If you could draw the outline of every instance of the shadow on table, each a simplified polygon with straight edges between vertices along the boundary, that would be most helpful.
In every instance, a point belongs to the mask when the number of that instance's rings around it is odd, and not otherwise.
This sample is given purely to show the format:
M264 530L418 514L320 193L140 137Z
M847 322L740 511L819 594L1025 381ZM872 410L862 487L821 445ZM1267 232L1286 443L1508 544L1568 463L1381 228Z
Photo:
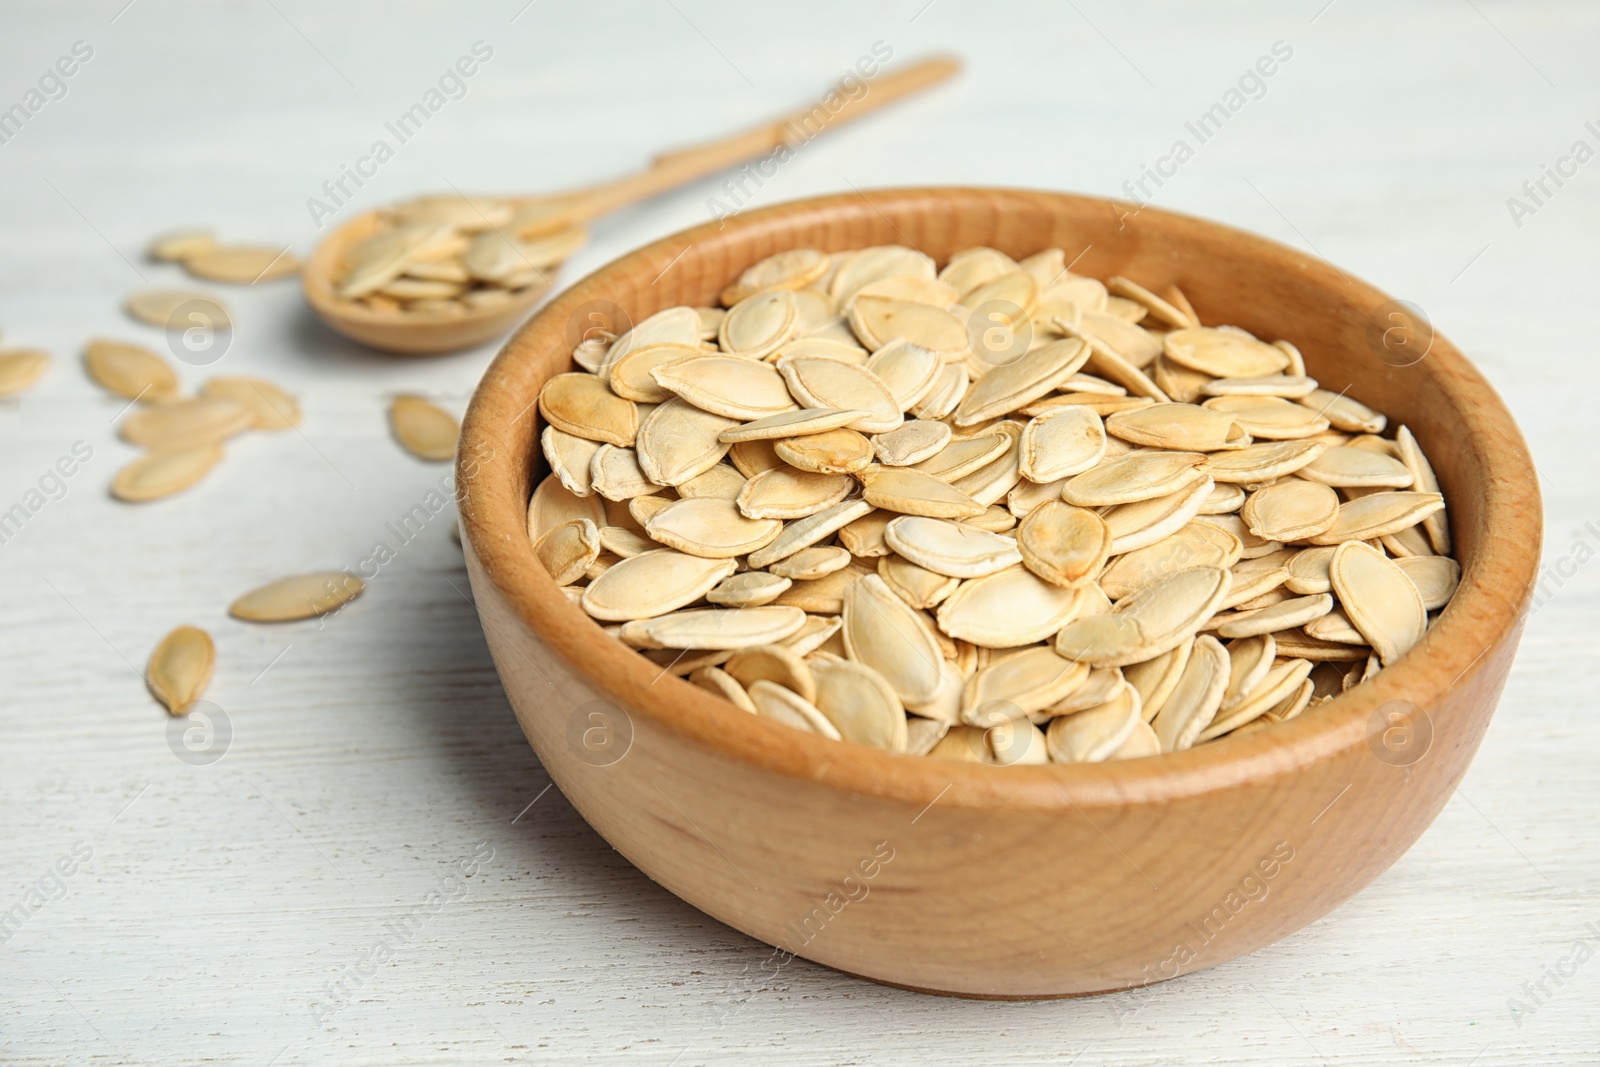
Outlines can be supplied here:
M527 908L547 908L567 922L595 922L594 942L614 940L618 922L626 922L627 944L620 950L650 956L675 955L714 980L717 989L748 965L753 973L770 948L700 912L649 879L597 834L556 788L523 735L499 682L470 594L465 568L459 564L447 570L432 569L420 577L441 592L429 594L425 625L403 623L411 611L394 613L394 639L377 643L394 661L392 669L418 681L420 693L395 709L411 715L421 744L443 766L435 778L452 784L464 794L463 807L483 814L469 834L492 842L497 852L491 868L503 880L493 896L509 896ZM805 970L832 976L828 970L798 960L784 970L790 981ZM833 974L836 982L854 982Z

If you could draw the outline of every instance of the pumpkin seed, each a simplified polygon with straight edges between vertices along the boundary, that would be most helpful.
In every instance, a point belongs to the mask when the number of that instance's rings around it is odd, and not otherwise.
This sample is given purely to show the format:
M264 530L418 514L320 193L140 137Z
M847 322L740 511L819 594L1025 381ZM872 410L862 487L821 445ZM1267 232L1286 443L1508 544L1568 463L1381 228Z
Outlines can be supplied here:
M601 553L602 547L598 529L590 519L577 519L559 526L548 532L534 544L535 554L557 585L563 586L571 584L584 575Z
M953 441L932 456L913 465L912 469L947 482L954 482L979 470L1004 455L1010 444L1009 437L1003 433L986 433Z
M728 453L731 445L720 440L720 433L735 424L735 420L699 409L680 397L675 397L654 408L639 424L636 441L640 466L651 480L660 486L676 486L712 468Z
M816 692L812 701L844 739L893 752L906 752L909 742L908 723L902 703L896 691L879 672L864 664L848 660L812 664Z
M541 432L541 448L552 472L569 491L579 496L588 496L593 490L591 467L596 454L603 445L566 433L553 426L548 426Z
M839 634L842 624L838 615L825 616L809 614L801 629L779 642L799 655L806 656L824 652L844 658L845 650Z
M948 310L925 303L867 294L863 292L855 295L849 306L848 319L852 331L869 349L876 350L898 337L913 345L935 352L960 352L967 347L967 332L962 320Z
M567 433L590 440L608 443L621 447L633 447L640 427L638 410L634 403L612 392L601 379L589 374L567 373L552 377L540 392L539 411L548 422Z
M872 506L864 500L847 500L810 516L785 524L782 533L767 546L749 555L748 562L754 568L764 568L826 538L847 524L872 511Z
M1204 401L1202 408L1234 418L1239 428L1252 437L1274 440L1290 440L1311 437L1328 429L1328 420L1305 406L1278 397L1266 396L1220 396Z
M1024 718L1054 705L1082 687L1091 670L1087 665L1062 658L1049 648L1035 646L978 670L965 684L962 699L962 720L970 726L993 727L999 719Z
M1084 473L1099 464L1107 451L1106 429L1100 417L1092 410L1083 406L1062 406L1033 417L1024 429L1019 444L1019 471L1023 477L1036 482L1050 482Z
M1230 660L1228 652L1215 638L1205 634L1196 640L1191 654L1176 684L1150 723L1156 734L1163 752L1181 751L1191 747L1205 728L1213 721L1222 703L1230 678Z
M1297 478L1287 478L1274 483L1251 494L1241 509L1240 514L1252 534L1265 540L1288 541L1302 540L1324 531L1334 524L1340 505L1338 494L1326 485Z
M779 439L773 445L776 456L785 463L801 471L822 475L837 475L854 473L866 469L872 462L873 452L871 442L863 435L854 429L840 428L798 437Z
M678 395L700 409L733 419L752 420L799 409L790 395L781 375L771 365L747 358L705 355L658 364L649 373L662 389Z
M149 289L132 293L125 299L124 308L135 319L157 327L169 328L174 326L173 317L181 307L192 302L203 302L208 309L205 317L219 319L204 324L215 330L231 329L231 318L222 303L204 294L186 290ZM180 324L187 327L195 324L185 321Z
M985 509L985 505L973 499L953 486L913 468L877 467L861 473L865 501L872 506L908 515L918 515L939 518L959 518L980 515Z
M1119 599L1130 595L1154 581L1187 567L1196 566L1231 567L1239 561L1243 549L1238 539L1226 531L1202 522L1193 521L1153 544L1120 555L1096 579L1108 597Z
M598 538L603 549L622 558L631 558L662 546L630 528L615 526L598 527Z
M1062 498L1066 503L1082 507L1101 507L1153 499L1188 490L1207 479L1207 458L1199 453L1189 452L1148 451L1107 459L1096 466L1067 480L1062 491Z
M1271 668L1262 681L1252 692L1231 709L1221 712L1199 736L1199 741L1207 741L1227 734L1259 718L1300 688L1309 674L1313 664L1303 659L1278 660Z
M1195 646L1196 639L1188 639L1167 652L1148 660L1128 666L1121 672L1126 683L1139 691L1141 704L1141 717L1148 723L1159 713L1181 677ZM1110 675L1115 669L1096 668Z
M985 744L988 751L989 762L1002 766L1023 765L1042 765L1050 762L1048 742L1043 731L1026 720L1008 720L985 731Z
M1252 377L1279 373L1288 366L1289 357L1282 351L1242 333L1202 327L1173 330L1164 337L1163 353L1176 363L1214 378Z
M674 394L671 389L663 386L654 376L654 372L680 361L702 358L705 352L697 347L678 344L658 344L633 348L622 357L607 364L608 372L605 380L614 394L637 403L663 403Z
M1425 456L1415 438L1407 427L1401 426L1397 432L1396 445L1401 460L1413 476L1415 489L1436 494L1441 492L1440 485L1430 463ZM1447 556L1451 549L1449 529L1441 498L1441 506L1423 518L1422 525L1436 553Z
M889 547L910 561L938 574L962 579L983 577L1021 562L1021 556L1015 539L941 519L903 514L888 523L884 531L884 538Z
M949 597L960 584L959 580L922 567L898 555L891 554L878 559L877 573L897 596L914 608L925 610L935 607Z
M299 424L301 417L299 405L295 398L276 385L262 378L240 377L215 377L207 380L202 387L201 394L205 398L229 400L247 407L251 411L252 428L266 430L291 428Z
M142 406L129 413L119 425L119 434L130 443L150 448L179 446L224 440L250 427L253 418L250 409L232 401L201 398L174 401L154 406Z
M1227 638L1242 638L1304 626L1308 623L1327 614L1333 607L1333 597L1324 593L1291 598L1253 610L1243 610L1215 616L1210 623L1220 636Z
M731 501L715 497L679 499L658 512L645 523L646 532L654 540L687 553L710 558L732 558L753 552L771 543L784 528L780 520L749 518Z
M1317 381L1308 377L1284 374L1249 377L1207 379L1200 387L1201 394L1208 396L1274 396L1295 399L1305 396L1317 388Z
M587 478L592 491L609 501L623 501L660 492L661 487L651 480L640 465L638 455L633 448L621 448L608 444L601 444L593 453Z
M1086 610L1085 589L1065 588L1045 582L1024 567L1014 567L962 583L957 591L939 606L936 617L939 628L947 635L992 648L1010 648L1030 644L1049 637Z
M697 310L687 307L673 307L654 314L633 326L630 330L618 337L608 350L600 366L595 372L604 377L625 357L634 351L657 345L682 346L698 353L701 334L701 320Z
M1418 589L1399 566L1385 557L1382 552L1360 541L1350 541L1340 545L1329 566L1330 577L1341 606L1355 628L1365 637L1386 667L1422 639L1427 623L1426 611Z
M286 249L254 246L219 246L202 252L197 252L184 258L183 265L188 272L203 279L238 284L252 284L290 276L299 272L301 262Z
M747 688L748 695L755 707L758 715L806 732L819 734L833 740L843 740L842 735L819 709L797 694L771 681L762 680ZM752 611L771 609L748 609Z
M1212 487L1211 479L1207 478L1190 488L1151 499L1116 505L1106 509L1102 516L1112 536L1111 554L1118 555L1153 544L1177 531L1197 516Z
M719 326L719 343L723 351L758 360L772 353L793 336L798 324L798 305L794 293L788 290L772 290L750 296L731 307Z
M738 508L744 515L754 519L794 519L808 516L840 502L852 491L855 481L844 475L820 474L798 469L774 468L742 481L736 500Z
M583 593L581 607L592 617L606 621L631 621L661 616L690 604L704 596L723 579L732 574L736 565L733 560L699 557L664 548L621 560L592 582Z
M1314 460L1296 472L1301 478L1335 487L1386 488L1405 489L1414 487L1415 477L1405 464L1387 455L1365 448L1349 446L1340 446L1327 449Z
M1334 523L1324 531L1309 538L1312 544L1325 545L1369 540L1415 525L1430 515L1443 510L1443 498L1438 493L1407 491L1380 491L1340 504Z
M904 421L901 407L885 382L863 366L856 366L827 357L787 355L779 359L776 365L794 397L804 405L814 408L833 408L866 411L867 415L858 418L845 425L864 434L892 431Z
M733 650L774 643L796 632L805 622L805 613L796 608L768 604L768 606L732 609L718 608L684 610L624 623L621 636L625 642L641 648L665 648L699 650Z
M794 584L791 579L762 571L747 571L724 578L705 595L710 603L728 607L753 607L771 603Z
M179 626L165 635L152 653L146 671L147 683L153 695L175 716L183 716L204 692L212 677L215 661L215 646L209 634L193 626Z
M1050 760L1059 763L1096 762L1106 760L1124 743L1142 721L1138 690L1125 685L1114 698L1096 707L1052 719L1046 736Z
M1111 549L1112 535L1102 518L1090 511L1052 500L1030 513L1017 529L1017 546L1026 568L1043 580L1057 586L1070 587L1095 577L1105 565Z
M48 354L37 350L0 351L0 397L15 396L29 389L43 377L51 362Z
M1049 393L1083 366L1089 356L1089 349L1081 340L1065 339L1048 343L988 372L974 384L956 408L954 420L957 427L971 426L1017 410Z
M1127 278L1114 276L1105 282L1108 292L1133 300L1147 309L1153 318L1175 329L1193 328L1199 325L1198 320L1183 310Z
M814 546L803 549L784 559L769 565L770 573L797 580L815 580L843 569L851 564L852 558L849 552L836 546L818 547Z
M148 247L148 256L155 261L180 262L190 257L208 252L216 247L215 235L208 229L183 229L163 233L152 239Z
M1350 621L1348 616L1341 610L1335 609L1328 613L1306 624L1303 629L1307 636L1320 641L1363 646L1367 645L1367 639Z
M718 666L704 666L696 669L688 675L688 680L706 690L722 697L742 710L754 714L758 713L755 705L743 687Z
M1386 417L1345 394L1331 392L1320 388L1300 398L1297 402L1312 410L1339 431L1379 434L1386 426Z
M949 443L952 435L951 427L941 422L918 419L905 422L894 430L872 437L872 447L878 461L888 466L909 466L931 458Z
M390 420L393 431L400 444L418 458L430 461L448 461L454 458L459 436L459 425L453 416L421 397L408 395L394 397L390 409Z
M1427 611L1439 610L1450 600L1459 584L1460 576L1460 566L1455 560L1445 556L1413 556L1395 560L1396 565L1412 582L1417 589Z
M906 276L933 279L937 274L933 260L925 255L912 249L899 246L877 246L856 251L839 254L838 267L828 286L828 294L841 306L865 286L888 277Z
M268 622L291 621L317 617L339 609L362 593L366 584L359 578L341 571L327 571L298 575L274 581L243 594L230 605L230 615L247 621Z
M1111 613L1078 618L1060 629L1055 638L1055 650L1066 658L1083 660L1094 666L1121 666L1150 659L1172 649L1198 632L1229 592L1233 575L1224 568L1199 566L1185 569L1152 583L1117 604Z
M902 411L908 410L923 399L933 388L944 365L938 353L900 338L877 350L865 364L865 369L879 377L889 389Z
M86 369L97 384L118 395L131 399L158 401L172 399L178 396L180 387L177 375L166 361L146 348L129 343L105 340L93 340L88 345L85 356Z
M545 533L564 522L577 518L588 518L598 526L607 522L602 500L595 496L584 498L573 495L553 473L543 479L530 498L528 509L528 528L530 541L536 541Z
M850 659L872 668L886 680L909 709L930 703L938 694L943 681L939 648L929 629L907 604L901 601L877 575L867 575L848 585L843 594L843 637Z
M730 444L781 439L820 433L841 428L857 421L870 413L859 409L804 408L751 421L724 431L720 439Z
M781 252L760 261L745 270L733 284L723 291L722 298L724 305L730 307L751 296L769 289L801 289L820 279L828 270L829 256L814 249L797 249Z
M907 719L907 739L904 754L915 756L929 756L950 729L950 724L939 720L919 718Z
M1250 437L1232 415L1188 404L1174 403L1154 405L1116 412L1106 418L1105 430L1118 438L1145 447L1197 452L1238 449L1250 445Z
M790 649L777 645L766 645L745 649L736 653L723 664L723 669L748 690L757 681L765 680L788 689L809 702L815 702L817 689L811 668L803 658Z
M944 735L927 754L929 758L949 760L959 762L992 763L992 756L987 737L987 731L966 725L949 726Z
M155 448L125 466L112 480L111 491L116 498L129 502L145 502L169 496L192 486L205 476L224 456L223 446L217 442L212 441L195 444Z

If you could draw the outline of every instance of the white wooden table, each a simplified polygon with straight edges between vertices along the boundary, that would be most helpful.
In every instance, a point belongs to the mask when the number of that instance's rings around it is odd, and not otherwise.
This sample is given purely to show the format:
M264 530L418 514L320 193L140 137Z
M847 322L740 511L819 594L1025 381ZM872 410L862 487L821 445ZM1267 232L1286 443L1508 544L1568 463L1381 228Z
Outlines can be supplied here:
M0 914L14 909L0 948L0 1061L7 1064L636 1063L913 1064L1577 1064L1600 1060L1600 852L1596 847L1600 569L1594 446L1594 295L1600 284L1600 163L1561 163L1578 139L1600 150L1596 9L1574 2L1309 0L1215 6L828 0L787 6L660 0L606 6L522 0L477 5L143 2L49 3L8 3L0 39L0 110L12 106L80 40L93 52L0 146L0 323L7 344L44 346L58 361L40 388L0 407L0 507L39 502L0 547ZM447 513L402 546L389 528L447 474L398 451L384 425L387 396L416 389L460 411L492 349L425 361L384 358L342 341L308 318L293 283L221 289L240 326L221 362L181 368L190 387L214 371L269 375L304 398L304 431L246 437L202 487L158 505L118 505L105 487L133 451L113 435L120 406L85 379L78 357L94 334L164 344L118 311L124 293L183 277L140 258L144 239L168 226L205 222L232 239L315 245L308 204L479 40L493 53L336 215L427 189L534 190L621 174L656 149L733 129L807 100L882 40L899 59L954 48L970 61L959 83L811 144L744 199L757 205L856 185L1004 183L1121 195L1182 138L1193 151L1152 202L1221 219L1315 251L1421 307L1485 369L1521 420L1544 477L1550 575L1496 720L1462 789L1417 846L1373 886L1321 922L1251 957L1135 995L1028 1004L951 1001L886 989L797 961L769 985L749 980L769 951L659 890L590 831L549 782L514 723L482 641ZM210 629L219 648L211 763L189 756L138 677L158 636L183 621ZM234 594L289 571L357 565L382 540L397 551L361 600L325 625L247 626L224 615ZM567 277L706 216L715 181L602 221ZM1204 143L1187 128L1281 40L1292 52ZM93 455L59 486L46 475L78 442ZM1549 164L1570 174L1534 202L1522 188Z

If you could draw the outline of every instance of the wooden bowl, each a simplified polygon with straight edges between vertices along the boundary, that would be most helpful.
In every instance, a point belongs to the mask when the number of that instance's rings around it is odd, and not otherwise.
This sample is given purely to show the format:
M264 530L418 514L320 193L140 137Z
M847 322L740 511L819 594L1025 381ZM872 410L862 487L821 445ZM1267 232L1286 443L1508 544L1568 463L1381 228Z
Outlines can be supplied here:
M1125 989L1215 965L1269 944L1329 913L1397 860L1439 813L1477 749L1505 681L1531 598L1542 531L1536 475L1517 427L1486 380L1441 336L1409 367L1382 348L1387 296L1326 264L1273 242L1206 221L1091 198L1001 189L936 188L880 191L799 201L689 230L625 256L577 283L535 316L507 344L480 384L466 419L458 468L460 510L470 576L495 662L522 727L555 782L596 830L655 881L703 911L776 948L749 981L760 989L796 954L840 970L913 989L978 997L1055 997ZM1409 425L1438 469L1464 574L1459 592L1421 644L1371 682L1290 722L1154 759L1084 765L1001 768L896 756L799 732L748 714L661 670L611 638L560 594L533 556L523 525L530 490L544 474L535 401L544 380L569 368L570 320L610 301L637 320L666 306L708 304L746 266L784 248L840 250L890 243L913 245L941 262L957 250L987 244L1016 257L1059 245L1080 274L1128 276L1154 289L1177 282L1207 323L1229 323L1300 346L1312 375Z

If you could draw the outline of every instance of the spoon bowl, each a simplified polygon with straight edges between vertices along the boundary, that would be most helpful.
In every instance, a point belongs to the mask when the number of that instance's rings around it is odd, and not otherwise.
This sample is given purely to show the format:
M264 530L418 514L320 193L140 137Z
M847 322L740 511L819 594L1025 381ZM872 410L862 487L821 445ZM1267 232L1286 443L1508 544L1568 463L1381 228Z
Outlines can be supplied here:
M462 313L381 311L337 297L333 280L341 274L347 251L379 229L383 222L380 211L367 211L334 230L317 248L300 272L307 301L322 320L338 332L369 346L403 355L430 355L462 350L501 338L528 314L548 288L534 287L515 294L510 300L491 308L463 309Z

